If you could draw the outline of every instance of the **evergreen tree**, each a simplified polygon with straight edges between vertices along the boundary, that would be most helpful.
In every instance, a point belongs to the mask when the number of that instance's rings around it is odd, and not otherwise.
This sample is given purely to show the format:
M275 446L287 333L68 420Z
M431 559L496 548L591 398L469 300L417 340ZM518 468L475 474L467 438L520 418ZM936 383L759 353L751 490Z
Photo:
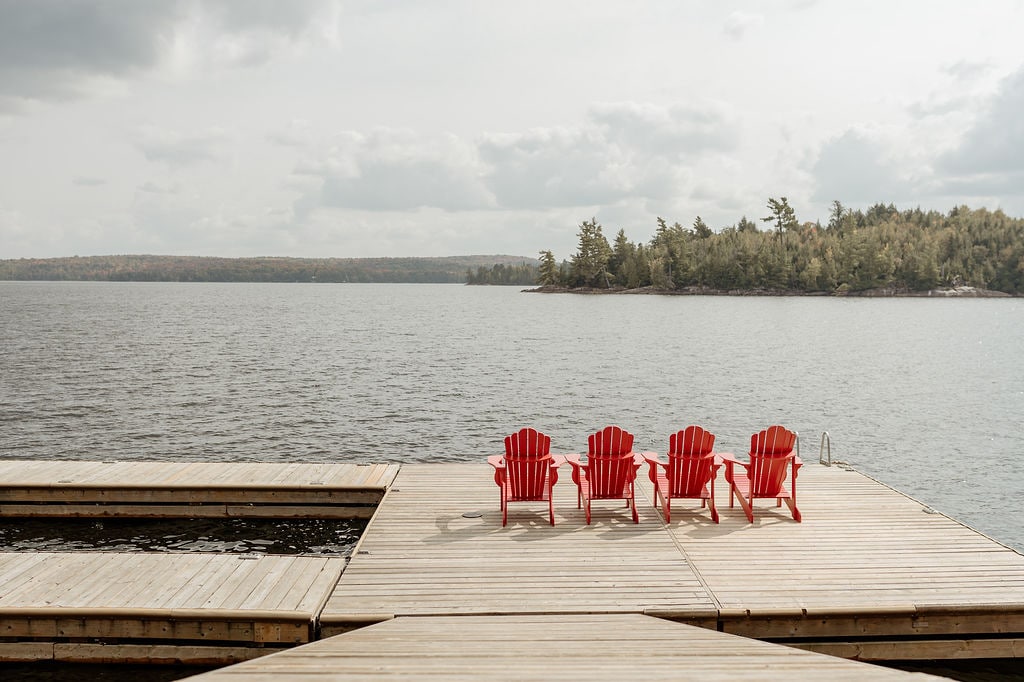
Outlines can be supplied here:
M555 258L551 250L539 252L540 260L538 271L537 283L541 285L554 285L559 283L559 269Z
M611 282L611 275L608 271L608 265L613 252L607 240L603 235L601 225L597 222L595 218L581 223L578 235L579 241L577 253L572 257L572 279L575 286L609 287Z

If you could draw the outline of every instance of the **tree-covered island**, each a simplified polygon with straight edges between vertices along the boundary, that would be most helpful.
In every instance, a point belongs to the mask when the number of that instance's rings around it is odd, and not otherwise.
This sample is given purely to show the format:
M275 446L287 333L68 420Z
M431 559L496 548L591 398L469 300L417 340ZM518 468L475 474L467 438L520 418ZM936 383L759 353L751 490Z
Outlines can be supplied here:
M760 230L758 224L744 217L736 224L715 232L698 216L690 228L658 218L656 232L648 243L634 243L620 229L610 244L596 218L579 225L577 250L568 261L558 262L551 251L541 251L536 281L540 291L694 293L770 293L840 295L913 295L938 290L1010 295L1024 295L1024 220L1007 217L1002 211L957 207L945 214L917 209L900 211L893 205L876 204L865 211L848 209L834 200L828 225L798 221L786 197L768 199L768 215L760 220L770 229Z

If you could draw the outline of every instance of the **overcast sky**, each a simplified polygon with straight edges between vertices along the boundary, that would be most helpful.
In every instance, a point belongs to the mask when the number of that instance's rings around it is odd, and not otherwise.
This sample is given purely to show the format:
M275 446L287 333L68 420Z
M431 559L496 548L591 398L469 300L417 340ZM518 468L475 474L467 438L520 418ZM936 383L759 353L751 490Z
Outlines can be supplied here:
M659 217L689 226L698 215L714 229L765 216L768 197L788 197L800 220L827 220L832 199L858 209L879 202L944 211L962 203L1024 217L1024 1L800 0L723 1L483 0L221 0L0 0L0 258L140 253L185 255L343 257L492 254L534 255L548 248L561 260L575 251L578 223L595 216L610 239L621 227L633 241L648 241Z

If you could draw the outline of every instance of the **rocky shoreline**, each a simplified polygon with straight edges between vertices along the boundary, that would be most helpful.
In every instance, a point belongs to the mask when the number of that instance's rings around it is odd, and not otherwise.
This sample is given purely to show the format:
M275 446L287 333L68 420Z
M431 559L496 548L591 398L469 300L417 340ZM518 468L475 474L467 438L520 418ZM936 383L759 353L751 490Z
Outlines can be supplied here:
M701 287L688 287L680 289L664 289L653 287L646 287L631 289L616 287L605 289L586 287L573 288L559 285L545 285L539 287L522 290L528 293L547 293L552 294L563 293L589 295L653 295L686 296L799 296L871 298L909 297L922 298L1014 298L1009 293L966 286L921 291L903 290L891 288L881 288L850 292L810 292L795 290L771 290L765 289L743 290L724 290Z

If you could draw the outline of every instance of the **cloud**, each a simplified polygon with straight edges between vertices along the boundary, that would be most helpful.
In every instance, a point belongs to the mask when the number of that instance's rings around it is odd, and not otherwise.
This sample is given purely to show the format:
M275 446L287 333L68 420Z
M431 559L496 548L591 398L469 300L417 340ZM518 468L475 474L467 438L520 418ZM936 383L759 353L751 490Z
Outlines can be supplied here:
M545 128L518 134L488 135L479 146L481 160L487 165L486 182L502 208L587 206L616 201L630 194L632 180L626 172L627 158L612 147L599 129Z
M68 2L61 0L0 0L0 109L15 107L20 101L38 99L64 99L83 95L87 86L82 79L97 75L123 76L137 70L151 68L158 62L161 48L180 15L180 3L168 2L147 3L131 2Z
M525 133L487 136L480 146L480 156L489 169L485 180L503 208L519 208L531 206L558 207L607 205L629 198L665 198L685 189L680 181L704 154L733 149L736 129L728 116L712 107L700 108L665 107L627 102L596 105L590 109L588 123L576 128L551 128L531 130Z
M429 138L408 130L378 129L366 135L355 132L339 133L326 153L295 165L296 187L301 179L318 181L316 190L304 192L295 209L304 216L317 207L374 211L414 211L425 207L449 211L541 209L606 207L625 202L664 201L685 191L696 165L708 155L721 153L734 148L734 124L726 113L714 107L663 107L631 103L612 103L593 106L583 124L572 126L538 128L516 133L487 133L472 141L448 134ZM315 148L303 142L302 127L273 135L276 143Z
M989 105L966 132L956 148L940 156L936 165L939 170L953 175L961 179L1024 173L1024 118L1021 114L1024 109L1024 68L1005 79Z
M739 11L734 11L728 17L723 27L723 32L729 37L735 40L741 40L747 32L760 26L764 23L764 19L763 15Z
M229 137L225 131L216 129L194 133L184 133L155 126L142 126L136 136L136 145L147 160L162 163L172 167L184 167L207 161L216 161L224 156Z
M99 178L84 176L77 176L73 179L73 183L78 186L89 187L94 187L101 186L106 184L106 180Z
M101 79L120 79L155 69L167 61L203 66L243 66L263 63L280 47L300 39L311 29L319 28L324 34L331 33L331 22L336 20L335 3L324 0L225 0L217 3L198 0L165 0L158 2L140 2L136 0L96 0L88 3L64 0L0 0L0 111L20 111L29 101L62 100L87 97Z
M591 108L591 118L600 125L606 126L609 141L646 154L670 157L692 157L706 151L728 151L735 147L734 124L725 110L718 105L661 107L651 104L640 104L629 102L596 105Z
M894 201L908 196L907 182L901 179L895 168L885 158L883 147L857 131L851 130L827 142L822 148L812 170L816 186L813 197L816 201L823 202L838 200L846 204L862 204Z
M380 128L367 135L351 132L341 134L323 164L303 165L300 172L321 177L323 182L317 197L306 197L305 203L327 207L380 211L404 211L433 206L447 210L465 210L491 207L493 202L480 182L475 152L472 146L451 135L431 139L418 137L410 131Z

